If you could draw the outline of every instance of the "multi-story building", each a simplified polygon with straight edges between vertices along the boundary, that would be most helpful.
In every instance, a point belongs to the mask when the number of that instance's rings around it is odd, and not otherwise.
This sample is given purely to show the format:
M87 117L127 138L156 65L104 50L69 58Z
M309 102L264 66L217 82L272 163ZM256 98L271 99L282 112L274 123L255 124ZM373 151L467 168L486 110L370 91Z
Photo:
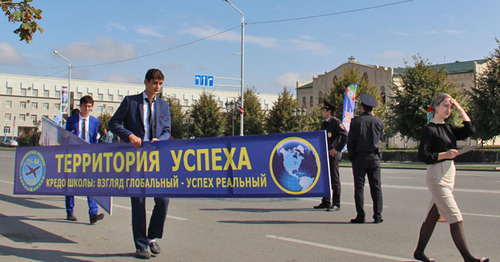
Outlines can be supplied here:
M329 89L333 87L334 80L343 76L345 69L352 68L359 71L362 76L368 79L370 83L378 88L380 93L382 103L390 102L392 95L392 86L401 86L401 75L405 69L403 68L395 68L376 65L368 65L357 62L354 57L350 57L347 62L340 65L331 71L326 72L313 78L312 82L302 83L297 82L296 91L297 89L297 98L299 103L310 112L315 104L322 103L322 100L327 93ZM467 90L473 89L477 87L477 78L487 67L487 60L486 59L476 60L432 65L432 67L444 68L448 75L448 81L456 83L458 87ZM389 139L388 143L400 147L412 147L416 146L416 141L411 141L407 142L402 138L397 136Z
M61 112L61 94L62 86L68 86L68 79L20 75L0 74L0 125L3 129L3 133L0 133L0 137L16 138L31 133L37 129L43 116L53 119ZM87 95L92 96L95 102L92 115L98 116L104 113L113 114L125 96L137 94L143 91L145 85L97 81L91 81L72 79L70 89L70 108L78 108L80 97ZM202 89L165 86L161 92L162 96L169 96L177 99L185 112L199 99ZM225 107L225 102L236 101L239 96L239 91L214 90L213 92L221 108ZM269 110L277 99L279 95L265 94L258 94L261 103L264 110Z

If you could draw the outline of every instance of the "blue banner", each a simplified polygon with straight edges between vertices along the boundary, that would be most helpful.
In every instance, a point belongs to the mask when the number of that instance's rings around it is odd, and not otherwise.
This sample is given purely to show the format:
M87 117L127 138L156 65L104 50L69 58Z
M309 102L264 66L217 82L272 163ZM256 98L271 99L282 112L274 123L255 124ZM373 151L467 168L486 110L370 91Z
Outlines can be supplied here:
M134 148L127 143L49 146L37 147L19 147L16 151L14 194L114 196L140 196L145 197L156 196L179 197L283 197L290 196L297 197L330 196L330 179L327 154L326 133L322 131L280 134L160 141L152 143L147 142L140 148Z

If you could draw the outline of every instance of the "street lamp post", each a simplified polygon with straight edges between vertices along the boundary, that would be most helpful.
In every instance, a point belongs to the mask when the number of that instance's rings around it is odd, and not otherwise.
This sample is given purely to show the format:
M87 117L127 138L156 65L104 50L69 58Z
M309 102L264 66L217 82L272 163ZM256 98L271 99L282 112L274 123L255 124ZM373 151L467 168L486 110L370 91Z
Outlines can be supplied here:
M241 22L241 76L240 80L241 88L241 97L240 104L243 109L244 107L244 40L245 20L244 13L235 6L228 0L223 0L225 1L229 4L237 11L241 14L242 17ZM240 136L244 136L244 114L242 110L240 120L241 121L240 128Z
M71 107L71 68L72 70L71 60L59 53L58 51L54 50L53 53L68 61L69 62L68 69L69 69L68 72L68 115L70 115ZM61 94L62 96L62 91Z
M234 136L234 118L235 102L233 101L229 102L226 102L225 105L227 111L230 112L231 116L232 124L232 136Z

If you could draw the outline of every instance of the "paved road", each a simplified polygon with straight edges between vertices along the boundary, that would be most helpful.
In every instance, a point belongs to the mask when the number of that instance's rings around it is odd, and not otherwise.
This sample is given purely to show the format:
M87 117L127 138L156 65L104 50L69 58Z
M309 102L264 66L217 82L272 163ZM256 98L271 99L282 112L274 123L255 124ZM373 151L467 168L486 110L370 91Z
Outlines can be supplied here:
M383 169L384 223L355 225L346 222L355 216L352 176L350 168L341 168L342 193L342 209L337 212L314 211L311 207L319 202L317 198L244 199L172 199L165 230L166 236L159 242L164 252L151 260L156 261L364 261L406 261L410 260L418 235L418 231L429 201L429 195L424 183L424 170ZM78 197L76 203L76 215L80 221L73 222L65 221L64 198L59 196L37 196L13 195L13 170L14 152L0 151L0 261L138 261L131 256L134 250L130 225L129 198L115 198L113 215L94 225L89 225L85 198ZM494 261L500 261L500 241L498 237L500 230L500 172L458 171L455 194L465 219L464 225L470 249L478 256L489 256ZM440 261L462 261L452 241L447 224L439 223L428 247L428 254ZM371 215L371 205L366 207L367 215ZM372 203L367 192L366 204ZM147 205L151 211L152 202Z

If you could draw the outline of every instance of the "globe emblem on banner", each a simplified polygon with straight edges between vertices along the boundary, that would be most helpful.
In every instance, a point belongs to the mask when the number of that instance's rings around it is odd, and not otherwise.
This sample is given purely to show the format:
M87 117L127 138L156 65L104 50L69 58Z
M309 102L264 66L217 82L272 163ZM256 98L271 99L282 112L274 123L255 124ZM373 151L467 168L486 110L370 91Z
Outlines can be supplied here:
M46 164L42 154L35 150L33 150L26 153L22 159L19 170L19 178L23 187L29 192L33 192L37 190L42 186L45 179L46 173Z
M314 187L319 179L321 167L318 154L316 150L307 140L297 137L291 137L282 140L276 145L271 154L270 159L270 170L273 180L280 189L287 193L297 195L306 193Z

